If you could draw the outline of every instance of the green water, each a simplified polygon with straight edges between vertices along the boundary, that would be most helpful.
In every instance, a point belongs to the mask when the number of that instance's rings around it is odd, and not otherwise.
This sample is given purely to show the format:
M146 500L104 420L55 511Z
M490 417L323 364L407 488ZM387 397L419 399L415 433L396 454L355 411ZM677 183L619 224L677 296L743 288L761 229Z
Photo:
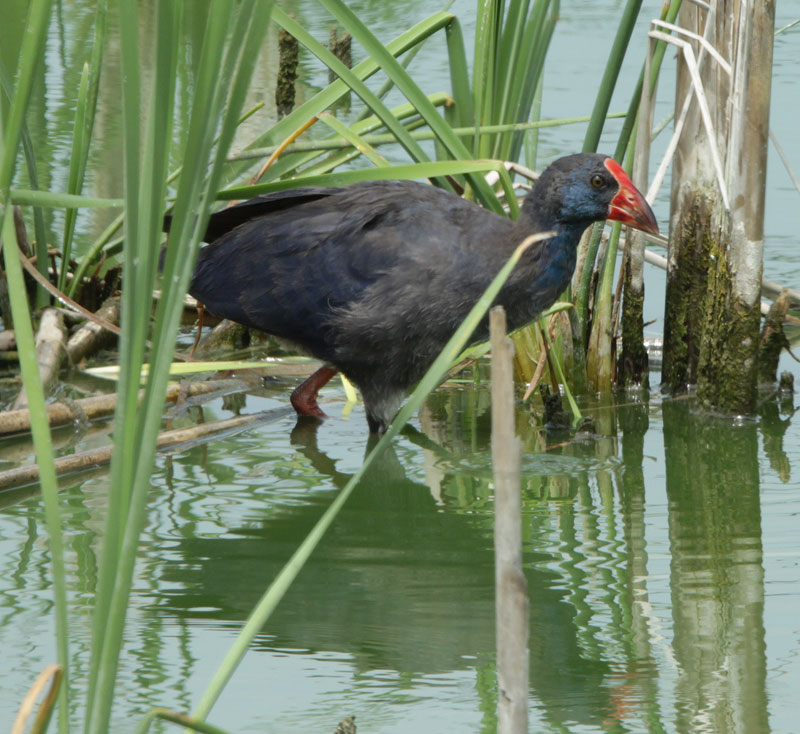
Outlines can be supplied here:
M531 732L796 732L800 663L800 482L800 433L791 402L767 404L757 420L730 421L696 415L689 400L663 400L655 391L648 397L621 397L618 409L587 403L597 431L580 439L543 432L524 406L516 420L526 450L523 468L525 565L531 610ZM492 506L488 395L483 387L441 388L354 495L240 666L208 720L235 732L331 732L342 717L355 714L359 731L382 734L493 731L495 710ZM134 587L116 702L114 731L133 731L140 716L155 705L191 711L254 603L363 458L367 441L363 409L348 410L343 391L335 383L322 394L330 419L314 432L285 414L248 431L158 458ZM48 551L41 504L32 490L0 495L0 722L10 722L33 679L55 656ZM544 97L547 117L588 113L621 3L608 1L563 3ZM67 535L73 678L79 690L88 667L92 600L109 490L107 475L101 471L66 484L61 501ZM64 4L52 32L37 136L51 145L49 183L56 189L64 182L74 75L91 30L91 2ZM795 287L800 280L800 262L791 215L798 197L774 156L769 165L767 274ZM773 128L791 160L800 163L796 66L799 34L789 32L777 41ZM285 407L292 381L276 381L238 401L216 399L173 415L175 425ZM109 121L89 189L107 196L119 193L120 172L114 169L115 71L110 63L103 99ZM427 3L355 3L383 40L436 9ZM108 424L56 434L63 453L106 444ZM542 155L549 158L580 147L582 128L544 135ZM0 469L32 460L32 447L20 439L0 443ZM430 90L447 88L441 45L423 57ZM663 275L648 271L648 305L659 334ZM323 39L329 25L311 0L291 7ZM304 61L304 94L325 83L327 77L315 63ZM80 221L85 241L102 225L90 216ZM638 73L641 56L634 49L627 79ZM0 27L0 47L9 48L10 23ZM645 16L657 15L661 3L645 3ZM780 26L794 19L779 6ZM458 13L472 13L472 2L460 2ZM578 44L592 61L574 57ZM800 378L796 363L784 364Z
M798 491L789 474L800 458L797 429L777 413L738 426L693 415L688 402L653 400L591 411L614 435L567 443L561 435L543 436L523 409L517 419L525 445L523 538L531 611L531 714L533 731L606 731L732 731L793 731L794 696L800 670L797 661ZM367 732L491 730L494 706L492 502L487 395L484 389L441 390L421 414L418 425L428 440L403 438L357 491L245 660L210 719L237 731L326 731L350 713ZM317 431L296 428L291 417L157 461L118 693L118 708L133 715L158 704L188 710L260 594L362 459L366 442L361 409L345 420L336 415L345 402L340 390L330 390L325 402L333 417ZM47 556L39 503L34 498L6 510L1 522L0 576L2 580L3 718L9 717L36 672L53 657ZM73 651L78 678L88 656L90 604L109 484L102 473L63 492L73 604L87 612L73 614ZM278 408L287 390L276 390L272 397L248 397L244 411ZM202 409L206 421L229 415L218 399Z

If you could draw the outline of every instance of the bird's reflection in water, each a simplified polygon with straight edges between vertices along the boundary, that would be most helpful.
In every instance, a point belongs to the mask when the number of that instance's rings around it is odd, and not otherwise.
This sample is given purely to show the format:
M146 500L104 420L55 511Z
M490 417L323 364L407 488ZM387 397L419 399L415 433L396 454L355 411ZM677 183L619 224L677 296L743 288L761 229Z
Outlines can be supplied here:
M279 615L279 635L302 635L303 645L318 649L351 649L365 669L389 668L407 673L439 673L463 668L471 660L494 659L494 562L491 512L462 513L450 484L467 479L453 475L453 450L411 426L404 428L403 439L425 449L425 479L433 477L436 487L411 479L392 444L374 461L337 519ZM576 625L577 611L569 605L563 579L547 566L552 558L528 550L525 568L531 605L531 685L534 697L552 721L577 721L596 725L608 716L613 695L603 682L610 671L607 662L581 645ZM343 487L352 475L336 470L337 462L318 447L320 423L301 419L292 431L291 442L317 472L328 477L336 487ZM423 427L447 430L437 413L425 410L421 422ZM305 608L325 609L325 621L319 616L305 618ZM486 491L488 476L475 479ZM378 439L371 437L365 446L368 452ZM308 639L310 628L319 639ZM486 449L482 436L476 446Z

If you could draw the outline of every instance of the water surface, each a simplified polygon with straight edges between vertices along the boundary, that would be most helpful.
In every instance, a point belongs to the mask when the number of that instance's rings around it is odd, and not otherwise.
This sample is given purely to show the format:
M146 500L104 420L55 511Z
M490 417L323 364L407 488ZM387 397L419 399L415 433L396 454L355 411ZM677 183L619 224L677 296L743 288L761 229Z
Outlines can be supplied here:
M516 419L526 451L523 466L525 570L530 598L531 732L794 732L800 676L800 543L798 539L800 436L791 401L766 403L758 420L730 421L698 415L689 399L663 399L655 392L648 396L619 396L619 407L584 404L595 420L595 433L580 438L545 432L524 405ZM234 732L331 732L342 717L355 714L359 730L376 734L493 731L495 723L492 495L487 390L483 385L443 387L360 486L250 651L208 720ZM140 716L155 705L191 711L254 603L362 460L368 443L362 408L347 413L343 391L335 383L322 394L331 418L315 431L288 416L157 460L132 600L115 712L115 731L133 731ZM33 679L55 656L48 554L42 507L34 489L1 496L0 533L0 721L10 721ZM621 2L564 2L546 77L543 115L555 118L589 113ZM31 133L42 143L44 182L56 190L64 186L78 69L91 37L92 3L84 0L59 7ZM73 680L80 690L89 663L90 611L109 489L105 472L68 482L62 495L72 613ZM797 195L774 155L769 164L766 274L797 287L800 269L794 221ZM799 169L797 31L776 40L773 129ZM104 125L87 191L104 196L119 195L118 78L111 58L101 94ZM283 407L293 383L285 378L234 402L218 398L174 417L177 424ZM434 10L424 3L364 2L352 4L385 41ZM443 45L431 44L417 60L429 92L448 88ZM582 127L542 132L541 162L581 147ZM64 453L106 443L108 425L81 432L58 432L56 440ZM659 13L660 3L648 2L623 75L623 91L639 73L646 19ZM648 302L654 336L662 331L663 275L648 270ZM315 2L302 0L289 8L324 41L330 24ZM31 460L31 445L18 439L0 446L0 468ZM253 98L271 97L273 47L267 45ZM328 76L312 59L303 59L301 94L311 94ZM91 212L79 220L82 243L92 240L104 222ZM468 37L474 26L472 1L455 3ZM13 4L0 36L7 53L14 14L24 3ZM780 4L778 26L794 20ZM613 125L603 140L609 150L616 138ZM74 691L76 721L84 691ZM61 230L57 215L51 221L54 239ZM666 223L663 198L655 212ZM611 109L628 106L622 93ZM784 364L800 378L796 363Z

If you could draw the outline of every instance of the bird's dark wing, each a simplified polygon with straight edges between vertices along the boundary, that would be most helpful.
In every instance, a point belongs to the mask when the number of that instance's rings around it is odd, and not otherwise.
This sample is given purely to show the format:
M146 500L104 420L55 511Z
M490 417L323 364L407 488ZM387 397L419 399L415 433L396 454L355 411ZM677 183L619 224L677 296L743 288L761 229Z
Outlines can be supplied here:
M330 324L332 315L358 301L364 293L391 272L404 272L407 279L425 278L418 265L428 259L458 259L463 230L488 215L473 204L433 187L415 182L369 182L337 189L303 189L271 195L229 209L235 218L249 210L258 214L231 229L201 251L190 292L213 313L295 341L322 359L331 359L334 337ZM389 310L393 305L389 299L384 306Z
M255 218L298 206L308 202L329 196L340 190L335 188L327 187L305 187L305 188L275 192L257 197L217 211L210 215L205 234L202 241L212 243L238 226ZM170 232L172 221L172 215L165 215L163 222L163 231Z

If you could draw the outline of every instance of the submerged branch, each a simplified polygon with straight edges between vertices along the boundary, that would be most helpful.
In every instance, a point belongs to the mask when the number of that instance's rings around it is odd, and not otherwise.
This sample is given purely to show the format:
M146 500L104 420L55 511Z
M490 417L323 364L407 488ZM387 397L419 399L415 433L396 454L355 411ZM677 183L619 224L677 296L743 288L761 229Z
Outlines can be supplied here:
M187 444L224 433L237 432L258 423L282 418L292 412L291 408L287 408L236 417L212 423L198 424L191 427L165 431L159 434L156 447L161 450ZM113 444L101 448L61 457L55 460L56 473L58 477L88 469L92 469L110 462L114 448ZM35 463L0 472L0 490L33 483L39 481L39 468Z
M116 408L117 393L104 394L66 403L62 402L52 403L47 406L47 416L50 428L66 425L78 420L89 420L111 416ZM228 391L241 388L241 380L217 380L204 382L193 382L170 386L167 391L166 402L175 402L179 399ZM0 436L23 433L30 430L30 413L26 407L0 413ZM139 402L144 398L144 389L139 394Z

